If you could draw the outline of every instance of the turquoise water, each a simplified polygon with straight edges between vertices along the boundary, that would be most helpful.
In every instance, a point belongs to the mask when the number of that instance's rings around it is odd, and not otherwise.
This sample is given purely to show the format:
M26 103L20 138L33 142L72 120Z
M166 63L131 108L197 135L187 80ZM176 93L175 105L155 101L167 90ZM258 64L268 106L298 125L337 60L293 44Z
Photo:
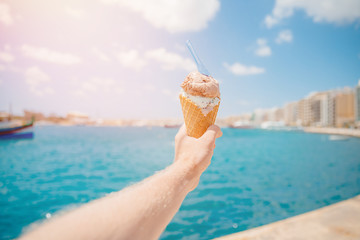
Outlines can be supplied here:
M219 139L211 165L202 177L198 188L188 195L178 213L162 235L161 239L209 239L251 228L319 208L360 194L360 139L352 138L346 141L330 141L327 135L313 134L298 132L282 132L255 130L223 129L224 135ZM148 176L170 164L173 158L175 129L151 128L81 127L36 127L34 140L0 141L0 239L9 239L19 236L26 226L60 210L67 209L103 196L107 193L121 189Z

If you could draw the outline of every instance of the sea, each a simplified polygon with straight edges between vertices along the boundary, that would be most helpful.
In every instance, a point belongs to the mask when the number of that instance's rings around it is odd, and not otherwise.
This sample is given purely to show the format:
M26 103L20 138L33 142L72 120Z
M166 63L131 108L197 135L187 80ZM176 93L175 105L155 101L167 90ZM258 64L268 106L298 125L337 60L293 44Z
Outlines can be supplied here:
M222 137L217 140L212 163L202 176L198 187L187 196L178 212L161 236L161 240L180 239L211 239L273 222L329 205L355 196L360 194L360 138L350 138L340 141L332 140L329 135L305 133L300 131L274 131L255 129L232 129L224 128ZM32 226L60 212L69 210L140 181L171 164L174 157L174 139L177 129L138 127L37 126L34 130L35 135L33 139L23 140L0 140L0 239L11 239L16 238Z

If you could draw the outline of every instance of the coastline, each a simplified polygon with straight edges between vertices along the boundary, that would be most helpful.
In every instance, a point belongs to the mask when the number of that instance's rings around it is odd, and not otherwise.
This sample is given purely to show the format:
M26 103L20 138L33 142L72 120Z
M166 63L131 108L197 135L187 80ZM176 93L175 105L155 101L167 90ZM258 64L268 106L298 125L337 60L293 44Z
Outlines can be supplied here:
M325 240L341 239L345 240L350 239L360 239L360 230L359 226L360 220L360 195L355 196L355 197L318 209L302 214L262 226L214 239L215 240L258 240L262 239L273 240L304 239Z
M328 128L310 127L306 127L305 129L304 127L304 132L313 133L325 134L336 135L340 135L356 137L360 137L360 129L356 129L340 128Z

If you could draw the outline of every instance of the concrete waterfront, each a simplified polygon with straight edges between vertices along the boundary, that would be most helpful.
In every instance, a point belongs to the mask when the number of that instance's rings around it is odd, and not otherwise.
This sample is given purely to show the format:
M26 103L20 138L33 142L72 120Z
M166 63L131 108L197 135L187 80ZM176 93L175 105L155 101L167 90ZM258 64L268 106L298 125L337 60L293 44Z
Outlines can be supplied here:
M356 196L356 197L306 213L283 220L234 234L218 238L215 240L301 240L309 239L316 240L343 240L360 239L360 195Z
M360 129L356 129L340 128L327 128L311 127L308 127L304 128L305 133L306 132L315 133L328 134L341 135L357 137L360 137Z

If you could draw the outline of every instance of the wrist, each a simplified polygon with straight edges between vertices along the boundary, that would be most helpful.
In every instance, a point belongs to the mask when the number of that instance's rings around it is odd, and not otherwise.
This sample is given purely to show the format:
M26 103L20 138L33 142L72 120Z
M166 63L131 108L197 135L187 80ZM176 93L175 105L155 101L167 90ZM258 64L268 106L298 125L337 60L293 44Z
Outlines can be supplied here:
M177 178L183 185L187 192L189 192L195 189L198 184L201 173L199 173L199 172L194 164L191 164L185 161L180 161L178 160L173 163L170 167L171 171L171 174L178 176Z

